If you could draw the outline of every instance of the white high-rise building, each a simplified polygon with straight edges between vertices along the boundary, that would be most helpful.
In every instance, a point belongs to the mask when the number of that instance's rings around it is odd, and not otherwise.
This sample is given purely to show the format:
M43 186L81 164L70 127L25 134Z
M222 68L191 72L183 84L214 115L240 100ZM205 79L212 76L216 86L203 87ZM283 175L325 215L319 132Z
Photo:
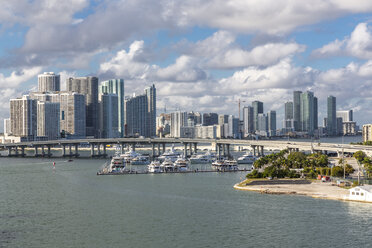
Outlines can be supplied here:
M336 118L342 118L342 122L352 122L353 120L353 110L348 110L344 111L336 111Z
M25 137L30 140L34 139L37 133L37 100L31 99L28 95L24 95L22 98L14 99L10 99L10 128L12 132L12 135L19 137Z
M60 91L60 75L56 75L54 72L44 72L43 74L39 74L38 77L38 91L41 92L49 92Z
M11 133L11 123L10 118L6 118L8 119L4 119L4 134L6 135L10 135Z
M171 131L170 136L173 137L181 137L181 127L185 127L187 126L187 122L188 116L187 112L182 112L179 111L171 113L171 122L170 120L171 126Z
M48 140L58 139L58 138L60 134L60 103L58 102L40 102L40 100L37 104L37 136L42 137L47 137Z

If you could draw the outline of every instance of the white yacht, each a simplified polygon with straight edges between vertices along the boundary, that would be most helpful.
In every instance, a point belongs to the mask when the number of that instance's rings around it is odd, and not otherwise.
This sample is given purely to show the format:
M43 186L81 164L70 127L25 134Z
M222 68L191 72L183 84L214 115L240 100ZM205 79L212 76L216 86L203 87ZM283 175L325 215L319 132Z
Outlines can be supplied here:
M171 162L175 162L180 155L181 154L175 151L173 146L172 145L172 149L167 151L168 152L165 152L160 156L157 158L162 161L168 160L166 159L173 161Z
M176 170L180 172L183 172L188 171L189 163L190 162L186 159L182 157L180 157L175 161L174 165Z
M152 161L148 166L148 172L151 173L162 173L163 171L163 169L159 161Z
M114 156L112 159L108 168L108 172L111 173L120 173L125 171L125 163L124 159L119 156Z
M121 154L121 156L124 160L126 163L130 163L133 159L139 156L140 156L140 154L132 150L130 150L128 151L123 154Z
M176 168L173 161L169 158L168 158L167 159L166 158L162 164L161 163L161 167L162 167L164 172L174 172Z
M236 160L218 160L212 163L212 169L214 169L218 171L234 171L238 170L238 165Z
M196 154L191 157L190 158L190 163L197 164L203 164L210 163L214 161L215 161L215 154L212 154L209 150L207 153L203 154Z
M148 165L150 162L150 160L148 156L145 156L141 155L139 156L138 156L132 159L130 163L132 164L130 165Z
M248 153L238 158L237 163L240 164L253 164L257 158L258 157L255 157L252 153Z

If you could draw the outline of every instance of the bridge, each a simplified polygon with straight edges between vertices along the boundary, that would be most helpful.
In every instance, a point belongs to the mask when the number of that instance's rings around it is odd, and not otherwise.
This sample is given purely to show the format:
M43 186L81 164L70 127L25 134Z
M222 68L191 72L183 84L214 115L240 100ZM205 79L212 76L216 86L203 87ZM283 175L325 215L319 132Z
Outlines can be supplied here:
M196 153L198 144L208 144L214 147L219 155L230 156L231 146L248 146L252 148L255 155L262 155L265 149L288 149L291 151L304 151L308 152L337 153L339 154L343 152L352 154L359 150L363 151L368 155L372 155L372 146L343 144L325 143L309 142L274 140L255 140L233 139L200 139L178 138L112 138L108 139L66 139L60 140L38 141L0 144L0 149L4 150L8 150L8 157L26 157L25 149L34 149L34 157L52 157L51 148L61 148L61 157L80 157L79 148L84 147L90 147L90 157L106 157L107 153L106 149L107 145L119 145L124 153L124 146L131 146L133 150L139 145L152 148L152 157L157 156L164 152L167 144L180 144L184 146L184 153L185 157Z

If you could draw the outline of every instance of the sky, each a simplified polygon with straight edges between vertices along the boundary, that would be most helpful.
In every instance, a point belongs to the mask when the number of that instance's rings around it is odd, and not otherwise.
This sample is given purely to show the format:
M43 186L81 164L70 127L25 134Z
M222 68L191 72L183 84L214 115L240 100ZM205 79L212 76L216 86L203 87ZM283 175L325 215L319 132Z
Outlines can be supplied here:
M9 100L37 89L37 75L45 71L52 71L61 75L61 88L65 88L65 79L71 76L98 76L101 81L113 78L123 78L125 82L125 94L141 93L147 85L156 84L158 112L179 110L184 111L214 112L238 116L238 101L249 106L254 99L264 102L264 111L277 110L277 125L281 127L285 102L292 99L293 90L313 91L319 102L319 126L326 115L326 97L333 94L337 99L337 110L354 110L354 118L359 125L371 122L372 110L372 0L315 0L309 1L287 0L157 0L0 0L0 83L0 119L9 118ZM4 122L0 121L0 131Z

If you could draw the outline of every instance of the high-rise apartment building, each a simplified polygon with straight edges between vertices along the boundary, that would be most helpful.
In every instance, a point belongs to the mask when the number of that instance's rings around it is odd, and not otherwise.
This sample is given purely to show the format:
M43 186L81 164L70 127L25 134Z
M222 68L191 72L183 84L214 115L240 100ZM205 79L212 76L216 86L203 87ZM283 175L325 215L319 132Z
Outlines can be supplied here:
M203 116L203 126L209 126L218 124L218 114L216 113L204 113Z
M302 92L300 99L300 117L301 131L307 132L309 135L313 135L314 133L314 96L313 92L307 91L303 93Z
M188 116L187 112L182 112L179 111L171 113L171 118L170 123L171 129L170 136L173 137L181 137L181 128L187 126L187 122Z
M285 115L284 119L286 120L295 118L294 117L293 110L293 102L289 101L285 103Z
M68 78L66 81L66 87L68 91L76 92L85 95L86 107L86 135L91 136L98 137L99 130L98 113L98 77L77 77L75 78Z
M328 96L327 101L327 133L328 135L333 136L337 135L337 129L336 110L336 97L332 96Z
M74 92L63 92L49 93L37 92L33 92L29 94L31 98L40 101L58 103L60 104L60 116L59 125L62 136L67 137L82 138L86 136L86 106L85 95Z
M41 92L51 92L60 91L60 75L57 75L53 72L44 72L43 74L39 74L38 77L38 91Z
M275 111L272 110L267 113L268 124L268 128L269 136L276 136L276 111Z
M54 140L59 138L60 134L60 103L58 102L48 102L38 101L37 104L37 136L40 137L45 137L49 140Z
M4 134L7 135L11 135L12 131L11 133L11 122L10 118L6 118L5 120L4 118Z
M148 116L149 118L148 109L148 99L147 95L141 95L135 96L125 99L125 116L126 116L125 120L126 136L141 136L148 137Z
M118 105L117 110L118 108L118 115L117 113L118 119L118 131L120 135L120 137L124 137L124 125L125 121L124 104L125 100L124 93L124 80L122 79L112 79L105 81L101 82L100 86L99 87L99 94L105 94L103 93L110 94L116 94L118 99Z
M314 130L318 130L318 98L314 96L313 110L314 112Z
M295 131L301 131L302 127L301 120L301 97L302 91L294 91L293 94L293 111L294 127Z
M352 122L353 120L353 110L347 110L345 111L336 111L336 115L337 119L338 117L342 118L342 121L345 122Z
M243 108L243 130L244 136L248 136L246 135L250 134L254 133L254 120L253 116L254 114L253 107L249 106Z
M362 130L362 132L363 142L372 141L372 124L365 124L367 125L363 125Z
M148 109L147 128L147 132L148 132L146 136L149 137L155 137L156 135L156 90L155 85L153 85L146 88L144 89L146 97L147 95L148 101Z
M258 130L258 114L263 114L263 102L258 101L254 101L252 102L253 112L253 116L254 122L253 122L254 127L253 127L255 131Z
M218 125L222 126L227 123L228 123L228 120L229 116L227 115L220 114L218 117Z
M22 98L14 99L10 99L10 117L12 136L24 137L31 140L34 139L37 134L37 101L32 99L28 95L24 95Z
M265 133L265 136L268 130L268 120L267 115L266 115L262 113L261 113L257 115L258 122L257 131L261 134Z
M111 94L103 93L99 95L99 121L100 133L99 137L102 138L117 138L122 136L119 132L118 127L118 117L119 113L118 108L118 95L114 94Z

